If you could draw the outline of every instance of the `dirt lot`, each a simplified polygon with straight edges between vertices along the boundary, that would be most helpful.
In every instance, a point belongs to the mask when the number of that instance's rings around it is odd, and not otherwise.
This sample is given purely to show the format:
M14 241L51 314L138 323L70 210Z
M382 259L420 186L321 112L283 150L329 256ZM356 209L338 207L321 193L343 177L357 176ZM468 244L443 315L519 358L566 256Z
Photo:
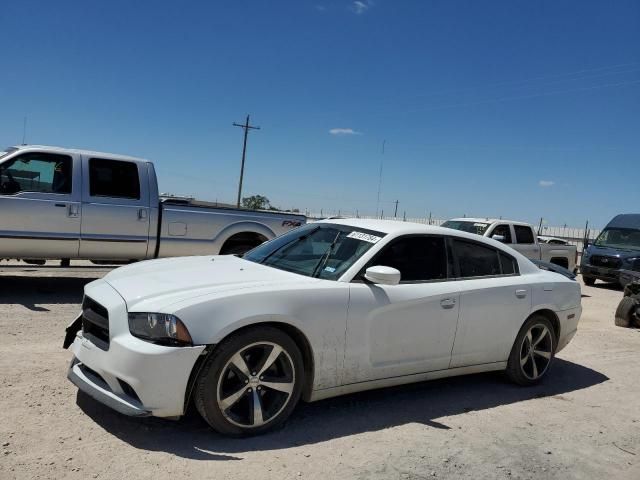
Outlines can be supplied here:
M514 478L557 479L640 478L640 331L615 327L612 315L622 293L606 286L583 287L584 314L574 341L560 354L544 383L532 389L512 386L499 374L475 375L365 393L300 406L283 430L257 438L231 441L212 432L194 412L177 422L154 419L132 419L118 415L79 393L65 378L70 353L61 349L64 328L79 309L83 285L106 270L86 268L74 273L3 271L0 278L0 478L144 479L167 478L320 478Z

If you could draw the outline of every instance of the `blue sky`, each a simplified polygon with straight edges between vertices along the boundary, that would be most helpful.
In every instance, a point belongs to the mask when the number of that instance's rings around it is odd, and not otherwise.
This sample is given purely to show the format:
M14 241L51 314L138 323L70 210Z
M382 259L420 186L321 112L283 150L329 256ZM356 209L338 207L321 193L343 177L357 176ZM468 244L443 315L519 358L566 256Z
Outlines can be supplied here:
M244 194L265 194L276 206L314 211L375 213L382 142L386 140L381 200L385 213L391 213L395 199L406 216L504 216L536 222L542 216L552 225L602 225L616 213L640 210L640 190L637 177L640 154L640 1L592 1L327 0L202 2L124 1L94 2L7 0L0 10L3 33L0 79L0 146L21 143L23 117L28 116L27 141L123 153L148 158L156 162L162 191L194 195L207 200L235 201L243 131L230 125L249 114L261 130L250 134Z

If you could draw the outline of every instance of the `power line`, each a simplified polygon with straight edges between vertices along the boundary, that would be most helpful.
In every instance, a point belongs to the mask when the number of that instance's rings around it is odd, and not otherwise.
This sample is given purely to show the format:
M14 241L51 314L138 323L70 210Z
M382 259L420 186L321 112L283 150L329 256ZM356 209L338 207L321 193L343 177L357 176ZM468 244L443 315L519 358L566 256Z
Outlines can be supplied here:
M244 129L244 135L242 156L241 165L240 177L239 182L237 200L237 207L240 207L243 180L245 160L246 156L246 152L248 133L250 129L254 129L258 130L260 127L250 125L250 115L247 115L245 124L239 124L234 122L233 125Z

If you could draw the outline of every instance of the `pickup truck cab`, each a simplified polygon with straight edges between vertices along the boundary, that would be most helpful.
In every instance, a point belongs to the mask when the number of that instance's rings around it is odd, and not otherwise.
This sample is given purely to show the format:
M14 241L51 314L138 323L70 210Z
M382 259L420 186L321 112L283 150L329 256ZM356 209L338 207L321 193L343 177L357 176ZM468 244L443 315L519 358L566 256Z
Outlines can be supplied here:
M528 258L558 265L573 272L576 268L577 252L577 246L546 243L540 243L533 226L527 223L500 219L466 218L449 219L442 226L480 235L486 237L492 238L508 245Z
M630 281L625 278L634 272L640 272L640 214L621 214L613 218L592 244L587 246L583 254L580 267L584 283L588 285L593 285L597 279L612 282L618 282L624 285Z
M209 203L160 197L154 166L150 161L122 155L45 146L18 146L0 153L0 258L37 259L85 259L97 261L128 261L154 258L206 254L233 254L242 253L293 228L306 223L305 216L283 213L216 207Z

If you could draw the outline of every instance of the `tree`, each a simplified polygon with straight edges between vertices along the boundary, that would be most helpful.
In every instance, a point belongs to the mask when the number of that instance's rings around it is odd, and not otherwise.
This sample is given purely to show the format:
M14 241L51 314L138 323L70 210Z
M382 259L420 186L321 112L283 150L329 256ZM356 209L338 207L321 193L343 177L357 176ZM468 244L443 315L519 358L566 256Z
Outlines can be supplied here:
M267 197L260 195L255 195L248 197L242 197L242 206L245 208L255 210L263 210L270 209L271 207L270 203Z

